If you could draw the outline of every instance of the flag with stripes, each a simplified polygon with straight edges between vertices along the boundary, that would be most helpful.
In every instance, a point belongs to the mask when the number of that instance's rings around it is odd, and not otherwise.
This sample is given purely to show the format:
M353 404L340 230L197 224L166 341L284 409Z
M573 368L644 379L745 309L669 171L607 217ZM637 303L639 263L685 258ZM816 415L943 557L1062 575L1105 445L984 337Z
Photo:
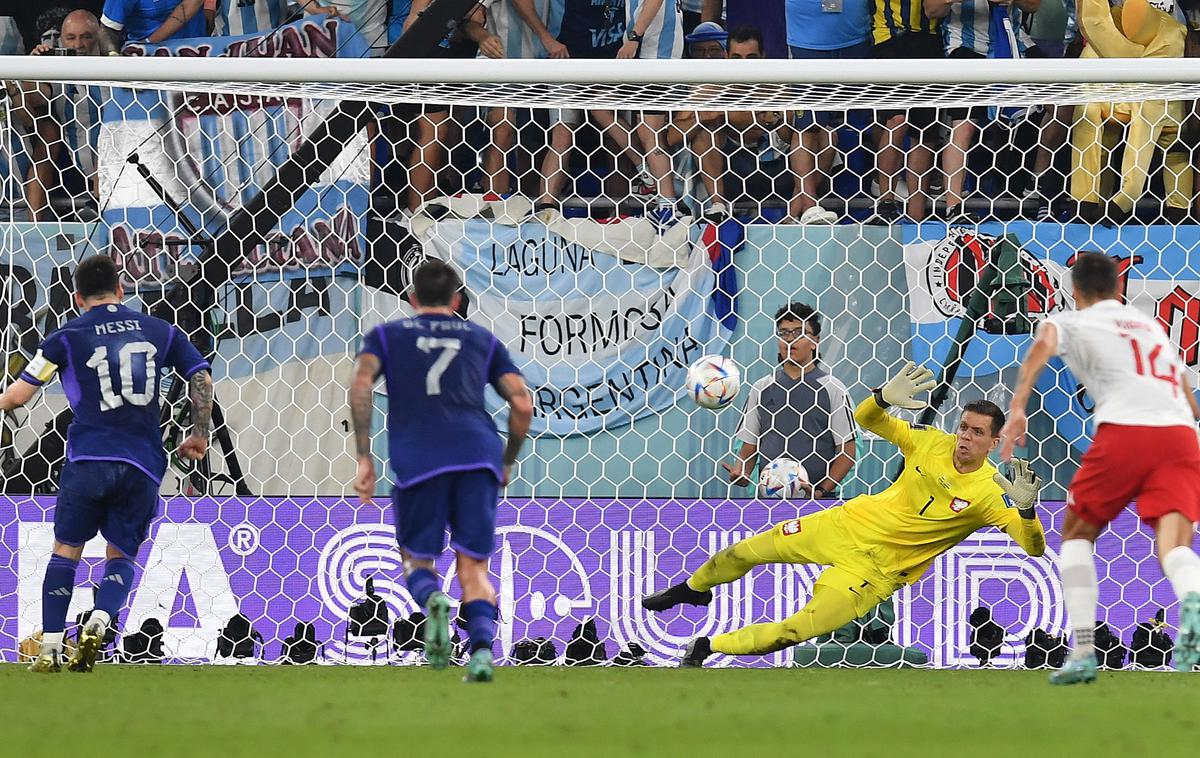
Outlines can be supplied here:
M715 318L720 322L723 328L732 331L737 327L738 281L733 259L734 254L742 247L745 239L745 230L743 224L735 219L728 219L719 223L711 223L704 226L701 231L700 242L707 251L717 280L712 293L712 306Z
M208 237L223 232L230 215L258 193L335 104L331 102L281 97L267 92L257 95L117 89L104 104L99 141L100 204L111 242L110 250L128 273L137 272L139 285L152 285L155 279L170 276L179 258L198 255L201 248L179 216L181 212ZM369 192L370 165L365 131L348 138L344 151L311 186L298 190L293 206L282 211L278 225L260 244L248 248L237 268L246 272L360 261L365 250L364 228ZM267 33L128 46L125 52L149 56L362 58L366 47L351 24L338 18L312 17Z

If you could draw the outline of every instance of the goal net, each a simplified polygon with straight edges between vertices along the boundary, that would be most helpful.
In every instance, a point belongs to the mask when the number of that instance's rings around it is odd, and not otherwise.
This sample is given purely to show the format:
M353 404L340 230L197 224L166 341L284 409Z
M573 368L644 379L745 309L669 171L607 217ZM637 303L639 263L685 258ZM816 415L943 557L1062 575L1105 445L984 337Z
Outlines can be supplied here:
M140 58L3 58L2 185L0 322L7 380L15 379L43 338L75 314L70 271L85 256L105 252L118 262L129 304L178 322L212 361L220 414L209 459L195 467L173 457L121 628L160 630L167 661L217 661L222 630L240 613L265 640L253 657L277 662L308 623L328 662L417 662L409 618L417 609L404 586L384 480L373 506L347 497L355 463L345 385L363 332L411 311L405 298L411 267L427 257L450 261L466 280L465 316L495 331L527 374L536 407L532 436L501 506L493 572L500 598L499 654L504 661L671 664L690 638L793 615L811 596L820 566L766 566L719 590L711 607L648 615L639 598L683 579L714 551L772 525L887 486L899 472L898 449L853 425L848 412L908 359L932 368L949 391L911 421L953 430L963 403L984 397L1006 408L1018 363L1039 318L1072 306L1067 267L1079 250L1105 251L1121 264L1123 298L1160 319L1192 371L1200 360L1200 289L1193 176L1198 68L1189 61L733 62L340 60L345 22L305 20L263 39L217 38L139 47ZM1042 665L1058 652L1067 623L1054 565L1066 487L1092 435L1086 390L1057 362L1039 385L1025 454L1045 480L1041 510L1051 549L1031 559L1000 531L976 532L878 610L833 635L762 659L717 659L717 665ZM68 399L56 384L0 426L0 650L7 661L40 625L40 587L51 541L55 483L64 458ZM1128 513L1099 544L1101 607L1112 663L1162 665L1175 619L1171 590L1152 558L1150 532ZM781 450L800 459L823 498L768 499L726 473L750 444L749 480ZM744 378L737 401L719 412L697 407L684 389L687 366L706 353L731 357ZM163 439L176 445L188 409L168 379ZM378 389L373 448L386 472L384 413L391 401ZM385 610L379 624L362 623L369 579ZM83 564L97 582L104 549L99 539L85 548ZM802 324L775 314L792 302L819 314ZM781 365L781 349L807 365L799 380ZM90 588L78 587L70 616L90 606ZM297 57L243 59L251 46Z

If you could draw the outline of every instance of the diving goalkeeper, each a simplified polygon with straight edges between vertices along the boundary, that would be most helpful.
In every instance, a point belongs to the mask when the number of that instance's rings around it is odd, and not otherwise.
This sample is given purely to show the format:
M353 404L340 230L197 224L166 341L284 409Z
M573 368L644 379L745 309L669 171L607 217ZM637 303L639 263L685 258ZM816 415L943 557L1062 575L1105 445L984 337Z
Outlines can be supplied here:
M982 399L964 405L956 434L912 424L886 413L891 406L917 410L925 405L913 397L934 387L933 372L911 363L856 408L855 419L860 426L899 446L906 462L902 476L882 493L857 496L841 506L785 522L723 550L709 559L685 582L642 599L644 609L662 611L680 604L706 605L712 601L712 587L737 580L755 566L772 563L822 564L828 566L816 581L810 601L800 611L782 622L756 624L711 638L699 637L688 644L682 666L697 667L713 654L740 655L768 654L832 631L863 615L904 585L916 582L939 556L985 525L997 527L1008 533L1032 557L1043 555L1046 537L1034 507L1041 481L1025 461L1013 460L1008 478L986 459L999 442L1005 415L997 405Z

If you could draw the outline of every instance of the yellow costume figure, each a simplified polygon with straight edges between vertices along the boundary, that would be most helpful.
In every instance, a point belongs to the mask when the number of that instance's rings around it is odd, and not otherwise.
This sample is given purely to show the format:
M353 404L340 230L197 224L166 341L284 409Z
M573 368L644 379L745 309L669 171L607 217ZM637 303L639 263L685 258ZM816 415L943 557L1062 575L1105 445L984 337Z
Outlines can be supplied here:
M902 586L919 580L936 558L982 527L993 526L1007 532L1032 557L1045 552L1044 531L1032 508L1040 481L1022 460L1015 463L1011 482L986 459L998 442L1004 414L992 403L980 400L965 406L957 434L910 424L885 412L888 406L919 407L911 395L932 387L932 372L911 365L858 406L854 417L860 426L898 445L905 458L905 469L898 480L881 493L861 495L841 506L783 523L715 554L685 582L643 599L643 607L658 612L682 603L702 605L712 600L711 588L740 579L754 566L770 563L808 563L828 566L816 581L810 601L797 613L782 622L755 624L711 639L699 638L690 644L683 665L700 665L711 652L734 655L770 653L834 630L863 615Z
M1184 116L1183 102L1157 100L1127 103L1093 103L1076 107L1072 135L1072 171L1070 187L1071 197L1083 204L1084 220L1096 221L1108 195L1114 208L1107 216L1118 219L1128 216L1144 192L1150 166L1156 146L1165 150L1164 180L1168 213L1182 217L1190 203L1193 179L1188 153L1178 139ZM1080 0L1078 7L1080 28L1087 43L1082 58L1183 58L1186 28L1171 16L1149 5L1147 0L1127 0L1123 7L1110 9L1106 0ZM1108 155L1127 128L1119 188L1113 193Z

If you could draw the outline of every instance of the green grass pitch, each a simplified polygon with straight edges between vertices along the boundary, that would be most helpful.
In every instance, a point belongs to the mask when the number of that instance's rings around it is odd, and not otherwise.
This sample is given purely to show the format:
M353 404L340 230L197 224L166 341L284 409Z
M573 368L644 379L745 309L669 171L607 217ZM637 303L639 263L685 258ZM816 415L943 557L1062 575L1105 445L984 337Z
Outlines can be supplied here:
M380 756L426 755L457 756L756 756L812 758L827 756L1196 756L1200 750L1200 676L1150 672L1104 672L1096 685L1052 688L1041 671L655 669L499 668L494 683L463 685L460 671L409 667L175 667L99 666L94 674L31 675L19 665L0 665L0 701L6 705L0 753L11 756L85 754L95 751L122 756Z

